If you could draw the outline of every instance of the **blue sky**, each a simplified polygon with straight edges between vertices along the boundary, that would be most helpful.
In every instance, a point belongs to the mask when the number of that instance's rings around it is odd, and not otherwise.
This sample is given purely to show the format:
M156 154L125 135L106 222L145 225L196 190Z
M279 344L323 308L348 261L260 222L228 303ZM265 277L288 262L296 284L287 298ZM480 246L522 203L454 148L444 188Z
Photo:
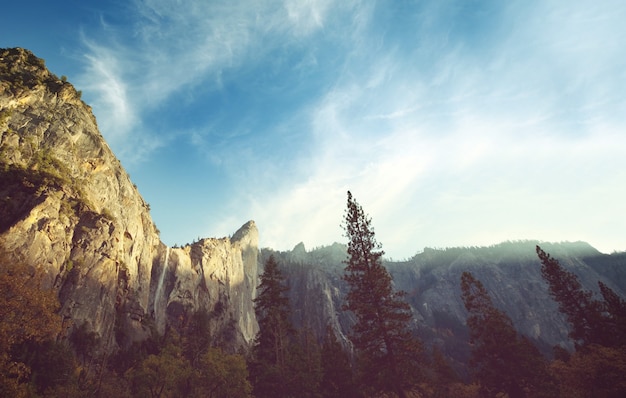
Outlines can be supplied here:
M183 244L201 237L226 237L251 218L258 223L262 246L286 251L302 240L308 248L344 241L341 225L348 189L371 216L376 234L389 258L404 259L427 247L495 244L505 240L586 241L604 252L626 250L626 5L621 1L473 1L465 0L381 1L321 0L245 1L146 0L142 1L35 1L3 5L0 47L25 47L36 53L56 75L66 75L93 108L101 131L146 199L166 245Z

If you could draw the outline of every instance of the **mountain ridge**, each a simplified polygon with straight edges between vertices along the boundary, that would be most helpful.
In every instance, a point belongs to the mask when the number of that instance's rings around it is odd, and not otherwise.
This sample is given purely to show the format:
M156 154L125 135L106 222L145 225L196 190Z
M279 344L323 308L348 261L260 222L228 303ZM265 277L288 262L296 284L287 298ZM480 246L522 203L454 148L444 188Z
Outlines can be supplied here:
M466 323L467 314L461 299L460 278L463 271L470 271L486 286L496 307L507 313L518 331L534 342L546 356L552 356L552 347L557 345L570 350L574 347L568 337L570 327L565 318L558 310L558 305L550 296L548 286L541 276L540 263L535 252L536 244L554 255L564 267L577 275L584 289L598 293L598 281L605 283L621 296L626 298L626 252L603 254L585 242L569 242L553 243L534 240L525 240L482 247L435 249L427 249L406 261L383 261L393 279L395 288L407 292L406 298L414 314L413 329L431 349L436 347L454 363L461 374L466 374L470 348ZM303 245L297 245L291 252L279 252L264 248L261 253L262 260L274 255L287 278L290 289L290 300L298 310L291 318L296 327L309 327L319 336L323 336L326 325L330 325L348 348L350 328L355 320L340 310L347 287L341 278L344 266L341 261L346 259L345 245L335 244L306 251Z

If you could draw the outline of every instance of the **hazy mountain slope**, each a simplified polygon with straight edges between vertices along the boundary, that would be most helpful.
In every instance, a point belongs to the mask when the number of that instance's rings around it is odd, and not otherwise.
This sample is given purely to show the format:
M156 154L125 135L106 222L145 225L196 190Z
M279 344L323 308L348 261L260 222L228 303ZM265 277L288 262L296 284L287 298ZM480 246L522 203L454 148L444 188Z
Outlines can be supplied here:
M466 313L461 299L460 280L462 272L471 271L489 291L495 304L509 315L519 331L534 340L543 351L549 353L553 345L572 346L567 337L568 325L549 295L548 288L541 276L539 261L535 253L536 243L552 254L567 268L577 274L586 289L597 291L597 281L602 281L623 296L626 292L626 253L603 255L586 243L566 243L554 244L527 241L504 243L490 247L474 248L426 249L409 261L385 263L397 289L404 290L415 315L415 329L428 345L438 345L450 357L461 362L467 361L469 353L465 323ZM318 333L322 333L327 323L346 335L351 324L350 316L340 310L346 287L341 278L344 265L340 262L346 258L345 246L336 244L329 247L319 248L306 252L301 244L290 252L262 251L262 259L273 253L285 272L291 288L290 298L295 311L293 318L295 325L309 325Z

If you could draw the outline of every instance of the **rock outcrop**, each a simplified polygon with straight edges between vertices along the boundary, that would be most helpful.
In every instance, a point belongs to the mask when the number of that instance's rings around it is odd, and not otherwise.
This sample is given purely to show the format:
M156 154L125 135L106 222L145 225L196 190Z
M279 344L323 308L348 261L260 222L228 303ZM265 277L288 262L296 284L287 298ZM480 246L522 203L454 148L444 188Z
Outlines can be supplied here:
M250 343L257 329L252 303L257 277L258 230L253 222L246 223L231 239L208 239L177 249L168 248L159 240L159 233L150 216L149 207L100 134L91 110L71 84L49 72L41 59L24 49L1 49L0 55L0 245L12 259L39 267L45 273L44 284L58 290L67 329L86 323L111 349L147 337L153 323L161 333L167 325L181 327L194 311L207 310L211 315L212 336L234 349Z

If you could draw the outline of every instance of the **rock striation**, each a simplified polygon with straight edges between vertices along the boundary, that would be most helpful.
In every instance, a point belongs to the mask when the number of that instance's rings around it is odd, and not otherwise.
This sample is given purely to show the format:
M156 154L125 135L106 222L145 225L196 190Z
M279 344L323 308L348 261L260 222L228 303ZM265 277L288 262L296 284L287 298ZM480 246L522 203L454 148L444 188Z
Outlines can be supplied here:
M201 310L210 313L212 338L219 339L234 350L251 342L257 329L252 302L257 281L258 232L254 222L248 222L229 239L205 239L182 248L169 248L160 241L159 233L150 216L149 207L99 132L91 108L82 101L80 93L64 78L60 79L46 69L44 62L26 49L0 49L0 246L11 258L40 268L45 275L44 285L58 290L66 332L84 323L101 337L110 349L146 338L153 326L161 333L167 326L182 327L193 312Z

